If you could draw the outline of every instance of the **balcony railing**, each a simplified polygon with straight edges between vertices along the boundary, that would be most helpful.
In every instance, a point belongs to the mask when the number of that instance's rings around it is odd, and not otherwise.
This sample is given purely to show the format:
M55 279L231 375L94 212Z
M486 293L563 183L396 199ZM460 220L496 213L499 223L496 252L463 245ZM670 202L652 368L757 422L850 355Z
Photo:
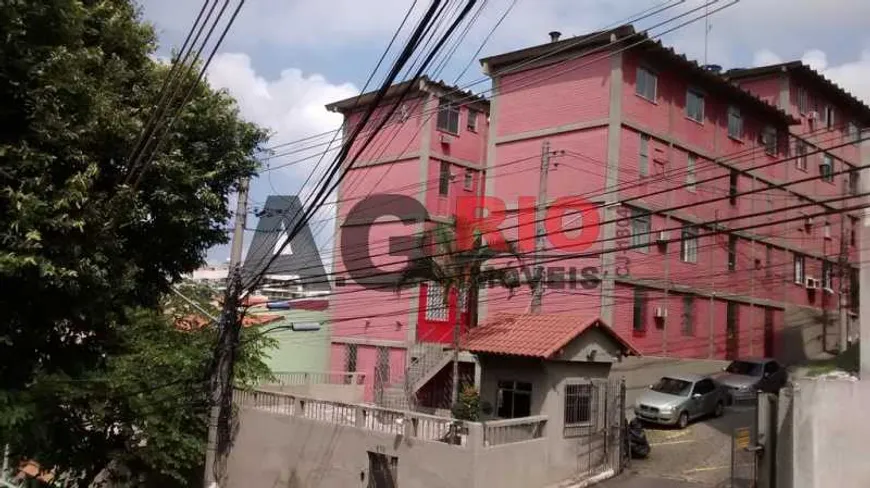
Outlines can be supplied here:
M234 400L238 406L284 415L296 416L316 421L348 426L391 435L402 435L415 439L445 443L464 448L484 448L539 439L545 436L546 416L540 416L483 422L468 422L455 419L366 405L352 404L305 397L284 392L235 389Z
M276 372L272 374L275 378L275 382L268 382L265 384L276 384L282 386L290 386L320 384L337 385L363 385L365 381L365 374L356 372Z
M483 436L484 446L488 447L526 441L541 438L545 435L546 416L522 417L521 418L492 421L483 423Z

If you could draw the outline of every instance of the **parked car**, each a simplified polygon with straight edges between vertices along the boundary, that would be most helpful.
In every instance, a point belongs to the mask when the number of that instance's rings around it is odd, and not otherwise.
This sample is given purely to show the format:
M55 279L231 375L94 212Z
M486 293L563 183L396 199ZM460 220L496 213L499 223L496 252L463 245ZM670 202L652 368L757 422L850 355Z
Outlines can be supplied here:
M717 382L726 388L730 402L740 402L754 399L756 392L761 391L773 393L777 393L787 381L787 372L777 361L767 358L758 358L754 359L743 359L734 361L719 374L714 377Z
M724 389L708 376L688 374L663 377L656 383L650 386L635 402L635 416L641 420L665 425L675 425L681 428L685 428L691 420L708 415L720 416L724 413L724 409L727 398Z

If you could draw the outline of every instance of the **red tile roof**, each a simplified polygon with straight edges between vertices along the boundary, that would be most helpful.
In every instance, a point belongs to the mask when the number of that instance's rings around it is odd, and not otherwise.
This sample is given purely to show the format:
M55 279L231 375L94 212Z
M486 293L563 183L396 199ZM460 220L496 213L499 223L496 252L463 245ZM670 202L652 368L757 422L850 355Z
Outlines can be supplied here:
M462 348L471 352L525 356L547 359L552 357L569 343L590 328L596 327L610 336L621 345L626 354L639 355L638 350L598 318L580 317L565 315L527 314L507 314L501 313L468 332L462 343Z

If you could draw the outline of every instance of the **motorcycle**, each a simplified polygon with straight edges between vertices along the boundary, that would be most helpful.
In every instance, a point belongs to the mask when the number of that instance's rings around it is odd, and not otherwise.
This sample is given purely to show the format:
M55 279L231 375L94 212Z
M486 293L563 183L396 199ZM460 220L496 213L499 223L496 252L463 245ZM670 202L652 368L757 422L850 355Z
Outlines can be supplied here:
M639 419L635 418L628 422L626 422L627 426L627 431L625 436L626 452L630 455L632 459L644 459L648 457L651 449L650 445L646 437L645 431L642 424Z

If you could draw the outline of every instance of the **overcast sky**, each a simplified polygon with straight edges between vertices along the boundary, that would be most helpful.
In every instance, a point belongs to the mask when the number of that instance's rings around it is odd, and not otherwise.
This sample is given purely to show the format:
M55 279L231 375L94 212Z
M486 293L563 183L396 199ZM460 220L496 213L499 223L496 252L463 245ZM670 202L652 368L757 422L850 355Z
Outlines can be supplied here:
M322 108L326 103L354 95L361 88L413 0L248 0L208 72L209 83L228 90L238 99L243 116L273 130L272 144L279 144L336 128L342 119ZM870 103L870 0L744 0L709 16L709 31L705 43L705 21L696 22L662 37L662 41L695 60L721 65L727 69L801 59L862 99ZM517 0L516 5L482 50L480 57L545 42L549 31L558 30L568 37L610 27L664 2L647 0ZM197 0L141 0L145 19L156 25L160 39L160 55L168 57L173 47L179 47L203 3ZM466 85L483 79L474 53L513 0L490 0L462 43L447 64L440 77L451 83L471 63L459 84ZM262 203L268 193L297 194L316 159L268 172L252 184L252 206ZM652 30L652 26L704 3L699 0L687 0L676 7L636 25L653 35L679 24L680 20ZM333 222L321 214L312 225L318 241L327 249L332 247ZM297 153L268 161L271 166L294 161L308 153ZM416 19L429 2L419 0L411 17ZM209 253L212 260L226 259L226 248ZM477 92L487 89L488 83L484 81L469 88ZM708 8L712 10L731 2L719 0ZM249 228L257 223L251 217Z

